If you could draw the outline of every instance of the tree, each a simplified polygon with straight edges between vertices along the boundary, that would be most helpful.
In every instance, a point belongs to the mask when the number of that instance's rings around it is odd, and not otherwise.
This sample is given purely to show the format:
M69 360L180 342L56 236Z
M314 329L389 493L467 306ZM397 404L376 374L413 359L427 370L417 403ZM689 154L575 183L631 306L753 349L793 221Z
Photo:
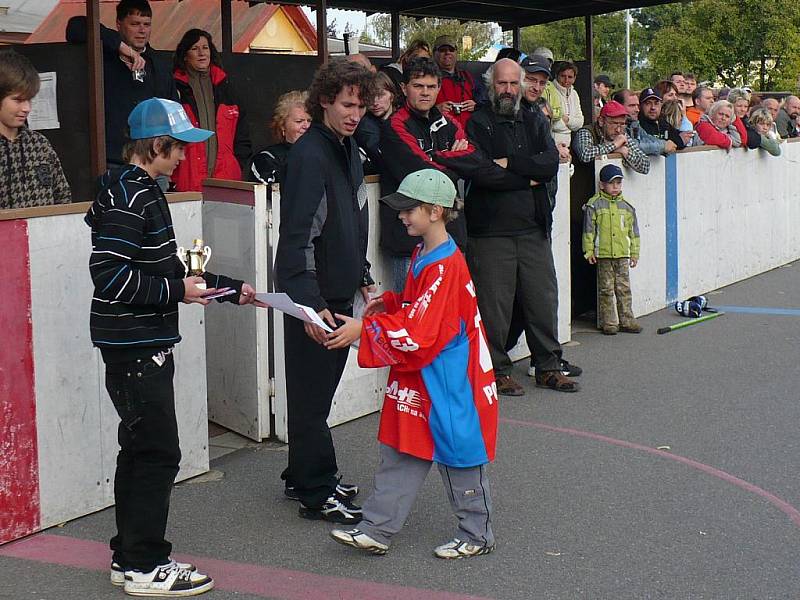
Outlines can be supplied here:
M335 17L334 19L327 23L327 36L330 38L337 38L337 30L338 28Z
M667 74L675 70L691 70L700 78L730 86L754 85L758 90L795 89L800 68L800 4L795 2L767 3L756 0L700 0L683 6L675 21L655 31L648 57L654 71Z
M411 17L401 16L400 27L400 39L402 48L415 39L423 39L432 45L435 39L441 35L449 35L459 41L459 60L477 60L482 57L493 43L493 25L486 23L470 22L464 23L454 20L435 18L425 18L417 20ZM391 45L391 17L387 14L378 14L369 18L365 31L361 37L361 41L375 43L386 46ZM471 47L464 47L465 40L471 43Z

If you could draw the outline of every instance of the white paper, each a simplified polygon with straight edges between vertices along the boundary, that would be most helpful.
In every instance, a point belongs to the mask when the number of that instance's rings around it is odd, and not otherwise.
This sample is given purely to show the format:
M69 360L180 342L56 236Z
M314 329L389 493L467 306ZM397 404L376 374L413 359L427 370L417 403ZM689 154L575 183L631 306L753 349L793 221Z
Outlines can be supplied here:
M56 129L60 128L57 104L57 77L56 72L39 73L41 84L39 93L31 100L32 107L28 117L28 125L31 130Z
M306 322L313 323L317 325L327 332L333 332L332 328L320 318L316 311L307 306L295 303L286 293L256 293L256 299L264 303L277 310Z

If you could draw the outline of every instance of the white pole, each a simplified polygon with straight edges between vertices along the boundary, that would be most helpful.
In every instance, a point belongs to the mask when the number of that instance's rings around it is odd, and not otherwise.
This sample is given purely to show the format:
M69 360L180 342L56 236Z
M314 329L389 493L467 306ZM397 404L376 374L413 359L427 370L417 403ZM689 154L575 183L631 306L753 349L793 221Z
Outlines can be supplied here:
M631 60L630 37L630 10L626 8L625 13L626 35L626 88L630 90L631 84Z

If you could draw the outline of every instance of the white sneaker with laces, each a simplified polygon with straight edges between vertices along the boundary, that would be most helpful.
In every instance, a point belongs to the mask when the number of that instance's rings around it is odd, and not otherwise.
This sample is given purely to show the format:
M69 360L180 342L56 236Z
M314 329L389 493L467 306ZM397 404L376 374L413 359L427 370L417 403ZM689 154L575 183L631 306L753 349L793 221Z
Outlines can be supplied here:
M483 555L490 553L494 550L495 545L478 545L474 544L454 538L454 539L434 549L434 553L436 557L444 559L458 559Z
M384 555L388 550L388 545L382 543L372 538L358 529L345 530L335 529L330 532L330 536L338 543L378 555Z
M112 561L110 569L110 582L116 586L124 586L125 580L125 572L119 563ZM196 566L190 563L180 563L170 558L170 563L162 566L172 565L182 569L186 569L192 571L196 571Z
M124 590L126 594L134 596L182 597L198 595L211 590L214 586L213 579L196 571L180 568L171 564L157 567L152 571L147 573L136 571L125 571L125 577Z

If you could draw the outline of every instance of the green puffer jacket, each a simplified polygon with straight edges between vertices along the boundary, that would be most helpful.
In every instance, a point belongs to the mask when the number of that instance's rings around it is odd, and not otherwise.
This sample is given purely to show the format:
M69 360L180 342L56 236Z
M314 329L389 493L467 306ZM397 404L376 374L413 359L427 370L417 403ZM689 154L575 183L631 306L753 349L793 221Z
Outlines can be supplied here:
M627 257L639 259L640 238L635 209L624 198L621 194L615 197L601 191L584 204L584 223L582 243L584 255L587 259L593 255L598 258L620 258Z

